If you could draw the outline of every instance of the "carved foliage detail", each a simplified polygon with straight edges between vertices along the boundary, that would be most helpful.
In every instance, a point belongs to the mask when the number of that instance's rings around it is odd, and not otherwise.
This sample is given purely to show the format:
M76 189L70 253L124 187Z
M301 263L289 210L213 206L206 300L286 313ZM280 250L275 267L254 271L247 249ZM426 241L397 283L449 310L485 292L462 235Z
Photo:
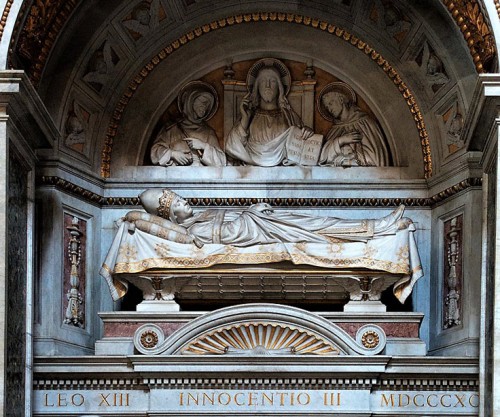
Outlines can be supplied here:
M469 48L477 70L479 73L488 72L496 54L495 41L489 27L489 23L483 14L480 7L478 0L442 0L454 18L460 29Z
M463 254L462 239L462 233L463 215L459 215L447 221L444 225L445 238L444 269L444 280L443 284L444 288L443 311L443 328L447 329L461 325L461 299L463 274L462 269L462 258Z
M66 22L69 16L80 0L35 0L29 9L28 14L18 40L16 50L20 58L23 60L25 68L35 86L39 81L47 59L58 34Z
M69 324L81 328L85 328L85 297L81 295L85 293L85 239L86 221L70 215L71 214L64 214L65 237L64 282L65 299L64 324Z

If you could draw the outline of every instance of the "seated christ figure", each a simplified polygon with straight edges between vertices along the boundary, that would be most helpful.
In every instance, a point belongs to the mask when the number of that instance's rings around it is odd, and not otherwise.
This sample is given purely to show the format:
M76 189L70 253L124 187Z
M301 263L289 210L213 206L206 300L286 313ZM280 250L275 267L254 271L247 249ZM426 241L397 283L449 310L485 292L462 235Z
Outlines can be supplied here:
M285 65L276 59L263 59L254 64L249 71L247 79L247 85L249 92L243 99L240 105L240 119L233 127L229 133L225 146L226 153L233 158L245 164L266 167L276 166L281 164L288 165L287 150L287 143L290 139L292 127L301 128L301 137L304 141L313 135L313 131L304 125L300 117L291 107L286 97L291 83L290 75Z

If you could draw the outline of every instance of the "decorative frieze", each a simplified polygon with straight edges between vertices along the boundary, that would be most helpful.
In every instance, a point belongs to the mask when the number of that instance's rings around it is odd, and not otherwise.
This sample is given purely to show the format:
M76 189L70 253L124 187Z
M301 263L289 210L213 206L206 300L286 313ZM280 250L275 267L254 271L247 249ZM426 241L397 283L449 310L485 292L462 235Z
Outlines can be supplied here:
M482 178L468 178L428 198L253 198L249 197L241 198L186 198L190 205L194 207L243 207L262 202L267 203L275 207L393 207L402 204L409 207L432 207L470 188L482 186ZM101 207L140 206L139 197L104 197L62 178L54 176L43 176L38 179L38 186L53 186L59 190L75 196L91 204Z

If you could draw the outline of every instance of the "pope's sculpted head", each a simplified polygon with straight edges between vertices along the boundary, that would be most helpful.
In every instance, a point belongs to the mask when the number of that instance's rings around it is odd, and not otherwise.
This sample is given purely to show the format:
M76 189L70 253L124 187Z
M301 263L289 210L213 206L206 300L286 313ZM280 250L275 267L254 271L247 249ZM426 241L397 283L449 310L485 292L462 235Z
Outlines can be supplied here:
M140 194L139 198L143 206L148 213L156 215L169 220L177 224L181 224L186 220L193 216L193 210L187 201L169 189L149 189Z
M182 198L178 198L173 204L171 211L172 211L172 215L175 219L170 219L176 223L181 224L186 220L193 216L193 210L189 204L186 200Z

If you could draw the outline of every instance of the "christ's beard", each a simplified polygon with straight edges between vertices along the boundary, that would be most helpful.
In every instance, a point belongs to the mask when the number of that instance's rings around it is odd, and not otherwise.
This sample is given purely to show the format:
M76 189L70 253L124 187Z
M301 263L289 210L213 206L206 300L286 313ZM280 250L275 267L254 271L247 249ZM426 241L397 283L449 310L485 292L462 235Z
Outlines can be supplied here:
M271 103L276 101L274 91L270 90L264 90L261 94L261 98L267 103Z

